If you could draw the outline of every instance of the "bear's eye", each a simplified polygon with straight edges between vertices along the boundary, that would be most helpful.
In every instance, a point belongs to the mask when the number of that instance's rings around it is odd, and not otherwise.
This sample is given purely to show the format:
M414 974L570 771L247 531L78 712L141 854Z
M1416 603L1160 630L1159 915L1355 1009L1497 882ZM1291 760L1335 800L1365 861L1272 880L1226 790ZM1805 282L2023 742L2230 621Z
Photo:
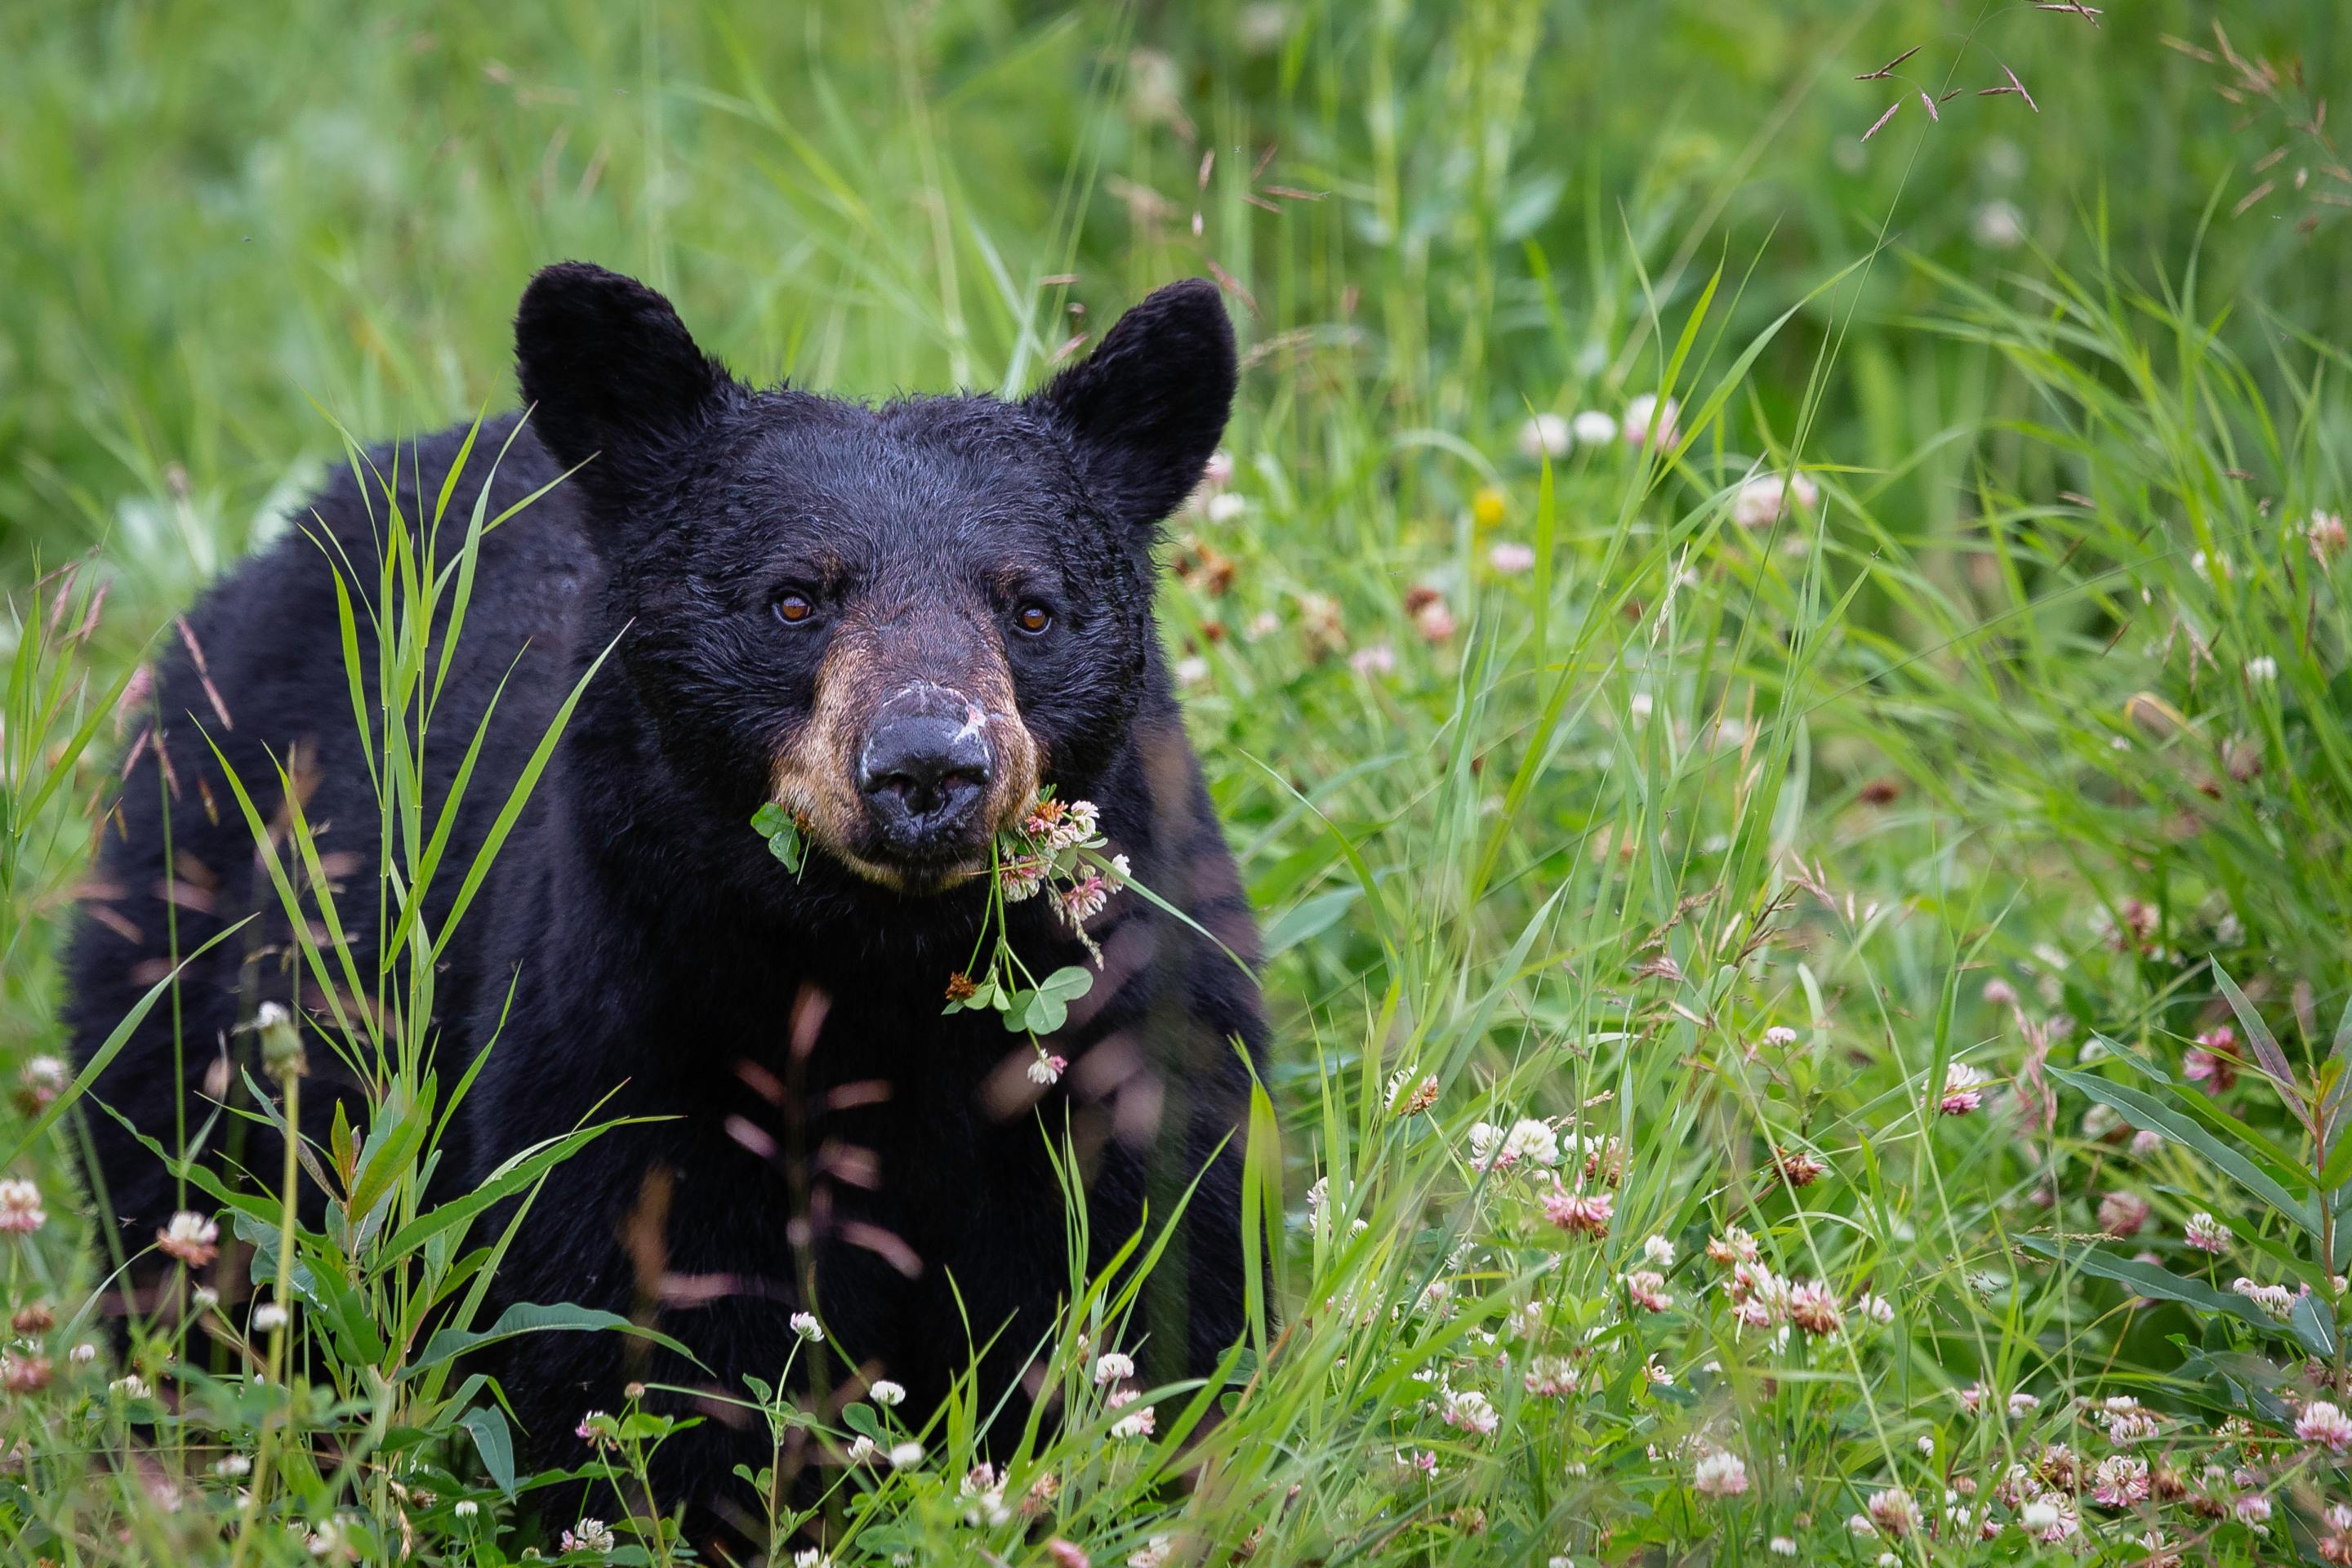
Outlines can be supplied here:
M796 591L788 591L778 596L773 607L775 616L782 622L788 625L797 625L808 621L814 614L814 605L807 595Z
M1053 621L1052 612L1044 605L1033 602L1023 605L1015 613L1014 621L1018 629L1030 636L1041 635L1051 627Z

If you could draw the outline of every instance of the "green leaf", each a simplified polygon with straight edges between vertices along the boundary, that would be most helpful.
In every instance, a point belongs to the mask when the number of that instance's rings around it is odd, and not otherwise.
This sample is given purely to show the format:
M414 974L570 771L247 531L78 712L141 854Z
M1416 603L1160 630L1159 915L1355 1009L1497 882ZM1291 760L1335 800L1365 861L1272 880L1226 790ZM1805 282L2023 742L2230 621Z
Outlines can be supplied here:
M1055 970L1039 984L1039 994L1056 997L1066 1002L1085 995L1090 991L1094 979L1092 972L1083 966L1072 965Z
M888 1439L873 1407L862 1402L853 1402L844 1407L841 1418L853 1431L872 1440L879 1445L887 1445Z
M2143 1092L2090 1074L2049 1068L2051 1078L2122 1113L2137 1128L2155 1131L2190 1148L2250 1192L2313 1234L2320 1228L2312 1205L2294 1196L2244 1155L2225 1144L2189 1116Z
M701 1363L688 1348L672 1338L614 1313L569 1303L544 1304L517 1303L509 1307L488 1329L478 1331L446 1329L437 1331L401 1375L404 1379L487 1344L534 1332L551 1331L607 1331L623 1332L655 1342L700 1367Z
M493 1404L475 1407L461 1416L458 1423L471 1436L491 1480L510 1501L516 1497L516 1479L511 1435L504 1414Z
M774 801L763 804L752 817L751 826L767 839L771 852L790 871L796 875L802 870L805 860L804 840L798 821L790 812Z
M2066 1248L2043 1237L2024 1237L2019 1241L2026 1249L2046 1256L2084 1272L2131 1286L2139 1295L2190 1306L2206 1312L2229 1314L2272 1333L2284 1332L2286 1328L2245 1299L2170 1271L2159 1266L2119 1257L2095 1247Z

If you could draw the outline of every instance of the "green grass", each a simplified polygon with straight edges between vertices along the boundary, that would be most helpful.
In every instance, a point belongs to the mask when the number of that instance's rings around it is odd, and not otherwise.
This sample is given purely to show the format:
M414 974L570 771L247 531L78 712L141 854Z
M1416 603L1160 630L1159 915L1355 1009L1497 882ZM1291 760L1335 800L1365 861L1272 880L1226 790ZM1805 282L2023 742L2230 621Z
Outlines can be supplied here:
M862 396L952 384L1018 390L1154 281L1221 268L1248 357L1226 488L1177 521L1162 609L1199 748L1267 935L1279 1046L1251 1152L1276 1236L1273 1309L1219 1387L1150 1390L1155 1435L1120 1439L1089 1373L1127 1308L1081 1279L1052 1364L1070 1410L991 1482L962 1487L994 1395L833 1415L747 1387L775 1428L924 1446L922 1464L849 1469L814 1519L779 1519L778 1559L1047 1563L1049 1538L1110 1563L1487 1563L1766 1560L2024 1561L2035 1494L2097 1559L2278 1560L2334 1551L2342 1458L2294 1433L2310 1401L2352 1405L2336 1308L2351 1245L2338 1072L2352 1051L2352 573L2313 515L2352 510L2345 163L2307 123L2352 62L2340 6L2238 7L2223 54L2201 6L2114 6L2103 16L1925 5L1258 5L1063 12L993 4L696 8L648 4L562 18L394 8L18 7L0 20L0 1060L18 1090L0 1151L43 1194L46 1224L0 1241L16 1323L0 1405L0 1559L34 1562L510 1561L576 1522L538 1520L479 1384L364 1331L478 1279L414 1230L435 1107L414 1023L344 1038L383 1090L364 1146L397 1150L345 1204L393 1194L404 1232L293 1237L310 1282L282 1331L210 1312L150 1325L122 1367L88 1314L107 1270L72 1166L89 1106L28 1065L58 1050L51 957L116 767L113 698L177 608L362 440L438 427L509 399L506 321L532 267L580 255L646 276L739 371ZM1675 396L1675 438L1523 454L1522 422ZM1612 1198L1602 1236L1547 1217L1552 1178L1474 1158L1522 1118L1548 1124L1569 1190ZM425 648L361 616L385 653L384 708L430 722ZM385 862L413 878L426 802L387 751ZM1740 1290L1706 1248L1738 1226L1797 1297ZM281 1205L246 1197L259 1285L280 1293ZM1819 500L1759 521L1749 476L1801 468ZM678 1555L614 1488L616 1562ZM1936 1531L1857 1536L1845 1521L1899 1489ZM2230 1088L2190 1079L2189 1049L2226 1027ZM661 1424L613 1412L622 1482ZM1987 1075L1976 1110L1939 1112L1953 1063ZM2200 1212L2233 1233L2218 1255L2185 1242ZM470 519L446 518L430 544L450 564ZM420 606L425 567L372 601ZM1916 43L1901 80L1854 80Z

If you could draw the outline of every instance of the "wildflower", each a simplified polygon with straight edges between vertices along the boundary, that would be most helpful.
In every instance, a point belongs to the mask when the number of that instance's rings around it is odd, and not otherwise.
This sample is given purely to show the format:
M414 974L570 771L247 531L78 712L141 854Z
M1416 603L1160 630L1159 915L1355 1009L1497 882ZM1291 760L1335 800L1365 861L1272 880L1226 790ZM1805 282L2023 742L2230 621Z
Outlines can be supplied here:
M998 868L998 879L1003 898L1008 902L1022 902L1035 895L1045 885L1046 878L1051 869L1051 861L1045 856L1014 856L1001 862Z
M68 1353L69 1363L79 1366L90 1364L96 1360L97 1348L93 1342L84 1342L75 1345Z
M1970 233L1977 243L1989 248L2003 250L2014 248L2023 242L2025 236L2023 215L2014 204L2004 199L1997 199L1981 204L1971 217Z
M1491 528L1501 521L1507 511L1507 500L1502 491L1491 486L1480 488L1472 497L1471 512L1474 524L1480 529Z
M1516 575L1530 570L1536 563L1536 552L1530 545L1516 542L1498 542L1491 547L1488 555L1489 565L1497 573L1506 575Z
M1026 1068L1026 1075L1032 1082L1042 1087L1051 1087L1056 1083L1067 1067L1066 1058L1057 1054L1041 1052L1031 1060Z
M294 1016L285 1005L275 1001L264 1001L256 1011L253 1026L260 1040L259 1052L266 1074L281 1082L290 1078L308 1075L307 1056Z
M831 1568L831 1558L820 1549L809 1548L795 1552L793 1558L793 1568Z
M575 1436L596 1447L602 1447L610 1440L606 1434L615 1425L609 1414L599 1410L591 1410L584 1415L575 1427Z
M2314 510L2305 528L2306 542L2313 558L2325 570L2346 551L2347 542L2347 526L2339 514Z
M2234 1501L2231 1511L2242 1523L2258 1527L2267 1523L2273 1514L2273 1505L2269 1497L2260 1492L2249 1492L2240 1495Z
M1987 981L1982 991L1982 999L1989 1005L1999 1007L2014 1006L2018 1000L2017 993L2010 982L2003 978L1996 977Z
M1605 1193L1570 1192L1555 1183L1552 1192L1542 1200L1545 1216L1549 1223L1573 1236L1598 1237L1607 1233L1613 1213L1613 1196Z
M860 1434L851 1441L845 1451L845 1460L852 1465L859 1465L870 1462L878 1451L877 1444L869 1436Z
M459 1519L471 1519L478 1515L479 1506L476 1500L468 1499L459 1500L454 1506L453 1514Z
M1787 1149L1775 1145L1774 1157L1780 1175L1792 1188L1811 1185L1827 1168L1826 1163L1810 1151Z
M1203 466L1201 483L1212 489L1222 489L1230 484L1234 471L1234 460L1230 453L1222 447L1213 451Z
M1155 1429L1156 1417L1154 1408L1147 1405L1133 1409L1115 1421L1110 1429L1111 1436L1116 1439L1133 1440L1152 1436Z
M1890 1324L1895 1317L1895 1307L1887 1299L1865 1290L1856 1298L1853 1305L1856 1315L1883 1326Z
M2243 670L2249 681L2257 684L2267 684L2276 681L2278 671L2277 660L2270 655L2262 655L2247 660Z
M614 1533L604 1521L593 1518L582 1518L574 1528L562 1531L560 1548L565 1552L611 1552L616 1544Z
M2183 1055L2182 1074L2191 1081L2205 1084L2210 1093L2224 1092L2235 1084L2237 1074L2236 1037L2232 1029L2225 1026L2197 1035L2194 1047Z
M1769 1542L1769 1549L1772 1554L1786 1558L1792 1558L1798 1554L1798 1546L1793 1538L1786 1536L1773 1536Z
M2216 1254L2225 1251L2233 1239L2232 1233L2208 1211L2198 1211L2190 1215L2184 1227L2184 1242L2190 1247Z
M1504 1139L1497 1165L1507 1167L1523 1161L1548 1167L1557 1165L1560 1158L1560 1145L1557 1131L1546 1122L1532 1118L1516 1121Z
M1706 1258L1719 1266L1729 1267L1739 1262L1756 1262L1759 1256L1759 1247L1753 1237L1741 1226L1727 1226L1724 1235L1710 1240L1706 1249Z
M924 1449L920 1444L913 1441L906 1441L894 1446L887 1454L888 1463L894 1470L910 1469L920 1465L924 1458Z
M2095 1419L2107 1433L2111 1440L2119 1445L2147 1440L2157 1436L2160 1429L2160 1422L2154 1413L2147 1410L2136 1399L2126 1395L2109 1397L2095 1415Z
M1130 1356L1113 1351L1105 1352L1097 1359L1093 1371L1093 1380L1097 1386L1130 1379L1136 1375L1136 1364Z
M2297 1437L2339 1455L2352 1449L2352 1417L2337 1405L2328 1401L2315 1401L2305 1405L2294 1428Z
M1523 423L1517 433L1516 445L1521 456L1530 462L1536 462L1547 456L1557 458L1567 453L1571 447L1572 434L1569 421L1556 413L1538 413Z
M1672 1308L1674 1298L1664 1289L1666 1280L1663 1275L1654 1270L1643 1269L1630 1272L1623 1277L1630 1299L1646 1311L1660 1312Z
M2131 1192L2119 1191L2107 1194L2099 1204L2096 1213L2097 1223L2104 1232L2118 1238L2129 1237L2138 1233L2149 1216L2151 1208L2145 1199Z
M43 1054L29 1058L19 1069L19 1104L30 1115L54 1102L69 1081L69 1073L64 1061L57 1056Z
M110 1393L129 1400L143 1399L151 1396L152 1389L143 1378L136 1373L130 1373L110 1383L109 1386Z
M1426 1076L1405 1095L1404 1087L1410 1072L1402 1070L1391 1079L1386 1100L1391 1113L1401 1119L1420 1115L1433 1105L1440 1092L1439 1079L1433 1075Z
M1799 1037L1796 1030L1787 1026L1774 1026L1764 1030L1763 1040L1766 1045L1780 1048L1785 1048L1795 1044Z
M0 1182L0 1232L29 1234L37 1230L46 1223L47 1216L37 1185L29 1180L11 1179Z
M789 1325L793 1332L805 1342L813 1343L821 1342L824 1337L823 1328L814 1314L804 1310L793 1312L789 1320Z
M1129 1555L1127 1560L1128 1568L1164 1568L1171 1554L1173 1544L1171 1536L1158 1534L1150 1537L1145 1546Z
M1988 1081L1987 1075L1967 1063L1955 1061L1948 1065L1943 1090L1938 1108L1942 1114L1948 1116L1966 1115L1979 1109L1983 1100L1982 1085Z
M2135 1133L2129 1143L2130 1152L2134 1156L2144 1159L2151 1157L2162 1148L2164 1140L2160 1134L2151 1130L2140 1130Z
M273 1300L261 1302L257 1305L252 1315L252 1326L256 1331L269 1332L285 1328L289 1321L289 1309L281 1302Z
M1654 1234L1644 1239L1642 1251L1646 1259L1661 1268L1671 1268L1676 1261L1676 1250L1673 1242L1662 1235Z
M1879 1531L1895 1539L1902 1539L1916 1531L1921 1520L1916 1503L1906 1491L1896 1488L1874 1493L1867 1500L1865 1507L1871 1521Z
M1843 1319L1834 1295L1826 1285L1819 1281L1807 1281L1789 1288L1786 1309L1790 1321L1809 1333L1822 1337L1835 1332L1843 1327Z
M2047 1533L2058 1525L2060 1517L2058 1509L2047 1496L2034 1498L2024 1505L2019 1514L2019 1525L2030 1535L2048 1539Z
M2102 1506L2116 1509L2130 1508L2146 1500L2149 1491L2148 1468L2146 1461L2134 1456L2118 1454L2107 1456L2095 1468L2091 1477L2093 1500Z
M1732 510L1735 523L1751 529L1769 526L1791 508L1811 510L1819 500L1818 485L1801 473L1786 479L1777 474L1761 474L1745 479L1735 493Z
M1078 927L1099 912L1107 903L1110 889L1106 879L1099 872L1088 869L1064 888L1055 889L1052 895L1058 910L1072 927Z
M1605 412L1599 410L1585 410L1578 413L1570 422L1571 435L1578 443L1590 446L1602 446L1612 441L1619 433L1619 423Z
M0 1388L12 1394L27 1394L40 1392L51 1383L52 1366L48 1357L10 1351L0 1353Z
M1693 1486L1701 1495L1712 1497L1736 1497L1745 1493L1749 1486L1745 1462L1736 1454L1719 1449L1703 1453L1696 1463Z
M1678 433L1675 427L1679 411L1677 401L1644 393L1630 400L1620 426L1623 440L1629 445L1640 447L1648 443L1654 420L1658 445L1670 448L1677 443Z
M215 1474L225 1479L236 1479L250 1475L252 1468L252 1460L249 1457L239 1454L232 1454L224 1457L212 1467Z
M961 970L950 974L945 989L945 999L951 1004L968 1004L977 994L977 985L968 974Z
M1385 642L1367 646L1349 656L1349 666L1356 673L1365 676L1384 676L1393 672L1396 663L1394 649Z
M1056 1536L1046 1541L1044 1549L1046 1556L1055 1568L1092 1568L1091 1560L1082 1548L1064 1538Z
M1433 644L1443 643L1453 637L1457 628L1455 619L1441 594L1427 586L1416 586L1406 595L1405 608L1416 629L1425 641Z
M191 1268L200 1268L211 1263L217 1252L217 1226L212 1219L193 1212L181 1211L173 1215L167 1226L157 1231L157 1243L161 1249Z
M2244 1277L2239 1277L2231 1284L2232 1291L2251 1302L2274 1320L2284 1321L2291 1313L2295 1298L2293 1292L2280 1285L2263 1285Z
M1447 1390L1443 1394L1440 1416L1445 1424L1473 1434L1481 1436L1492 1434L1499 1425L1499 1415L1485 1394L1475 1390Z
M1235 521L1246 511L1248 503L1245 497L1228 491L1212 496L1203 507L1203 513L1209 522L1222 524Z
M873 1382L867 1389L867 1396L875 1404L888 1409L901 1405L906 1396L906 1389L899 1384L892 1380L883 1379Z
M1574 1364L1568 1357L1555 1355L1540 1355L1531 1358L1522 1379L1525 1390L1533 1396L1561 1396L1573 1393L1577 1387L1578 1378Z

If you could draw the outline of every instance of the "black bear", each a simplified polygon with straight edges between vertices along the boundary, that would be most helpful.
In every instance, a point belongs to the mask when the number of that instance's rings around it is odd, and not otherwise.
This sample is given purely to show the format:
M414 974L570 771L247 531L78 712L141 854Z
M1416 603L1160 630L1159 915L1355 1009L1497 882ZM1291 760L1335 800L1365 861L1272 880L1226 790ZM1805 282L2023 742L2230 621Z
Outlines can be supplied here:
M773 1378L809 1309L862 1377L936 1399L982 1346L984 1387L1015 1384L1072 1283L1061 1157L1074 1154L1097 1264L1154 1215L1185 1216L1133 1332L1148 1374L1202 1373L1244 1328L1241 1129L1264 1035L1253 924L1165 671L1152 609L1158 527L1200 481L1236 388L1234 334L1213 286L1180 281L1130 310L1088 356L1024 400L921 395L874 407L787 388L747 388L699 349L665 298L630 279L572 262L537 274L515 321L523 414L427 439L374 456L415 520L450 480L459 520L488 477L490 516L553 486L487 535L425 760L431 788L446 793L478 718L505 683L444 863L464 867L566 693L609 646L534 794L467 911L433 992L440 1083L491 1047L444 1154L443 1186L593 1119L636 1117L553 1172L496 1275L498 1301L572 1301L624 1313L689 1346L702 1369L616 1332L517 1339L495 1367L541 1460L576 1461L583 1414L619 1406L630 1381L700 1385L741 1399L744 1373ZM155 670L157 729L133 760L68 958L69 1023L84 1060L177 952L275 902L211 749L215 743L274 821L283 763L344 888L342 942L371 955L398 895L347 884L375 858L379 808L343 664L329 549L373 584L384 499L349 477L328 486L300 528L214 587ZM1097 977L1045 1047L1066 1062L1059 1077L990 1009L943 1012L988 919L994 836L1024 820L1041 794L1097 803L1108 844L1181 920L1130 889L1076 926L1046 898L1002 904L1009 945L1031 975L1086 963ZM97 1082L95 1094L166 1145L247 1079L256 1009L268 1001L323 1016L317 975L297 977L266 921L207 953L182 980L177 1023L160 1006ZM663 1501L723 1508L732 1465L767 1463L769 1435L714 1398L670 1402L707 1419L664 1450ZM100 1192L135 1254L175 1207L173 1177L110 1116L93 1115ZM767 805L791 812L810 852L791 869L750 826ZM316 1047L305 1112L352 1086ZM277 1157L246 1117L244 1163L274 1173ZM425 900L431 930L446 921L457 878L438 878Z

